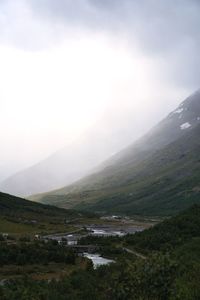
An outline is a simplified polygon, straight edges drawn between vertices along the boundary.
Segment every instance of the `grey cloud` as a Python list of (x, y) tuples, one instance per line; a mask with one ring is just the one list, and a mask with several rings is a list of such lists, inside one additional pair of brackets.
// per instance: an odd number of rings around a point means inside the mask
[(200, 73), (199, 62), (200, 34), (200, 20), (199, 16), (200, 10), (200, 1), (192, 0), (139, 0), (100, 0), (78, 0), (74, 1), (70, 0), (60, 1), (49, 0), (35, 1), (30, 2), (34, 11), (42, 17), (51, 19), (55, 22), (62, 22), (68, 25), (80, 26), (92, 29), (113, 32), (126, 38), (129, 44), (134, 46), (135, 39), (139, 44), (142, 51), (147, 55), (159, 60), (163, 60), (161, 74), (165, 74), (165, 77), (179, 85), (184, 85), (191, 89), (197, 88), (199, 84)]
[[(133, 36), (137, 36), (144, 45), (147, 46), (147, 50), (159, 51), (170, 48), (181, 40), (188, 37), (193, 38), (199, 37), (199, 29), (200, 21), (199, 17), (200, 7), (200, 2), (193, 0), (157, 0), (159, 1), (151, 0), (114, 0), (78, 0), (74, 1), (70, 0), (63, 0), (57, 1), (51, 0), (29, 1), (34, 10), (43, 17), (53, 18), (63, 22), (77, 24), (84, 26), (94, 25), (94, 28), (106, 28), (107, 30), (116, 29), (121, 29)], [(169, 43), (173, 41), (173, 44)]]
[[(182, 87), (189, 92), (196, 89), (200, 86), (200, 62), (199, 58), (200, 40), (200, 0), (56, 0), (0, 0), (0, 45), (7, 45), (33, 51), (46, 49), (68, 38), (66, 33), (69, 28), (78, 29), (82, 35), (87, 34), (87, 30), (108, 34), (108, 36), (116, 36), (119, 40), (126, 41), (131, 50), (137, 42), (142, 53), (153, 60), (155, 68), (159, 68), (159, 77), (157, 89), (161, 99), (158, 111), (153, 118), (146, 107), (146, 116), (138, 116), (138, 120), (132, 120), (132, 111), (127, 115), (117, 119), (108, 118), (111, 124), (105, 124), (105, 129), (110, 128), (119, 128), (116, 136), (120, 136), (121, 145), (126, 143), (130, 136), (136, 137), (136, 132), (131, 128), (136, 128), (140, 133), (145, 131), (147, 125), (141, 120), (148, 120), (150, 125), (153, 124), (152, 120), (159, 118), (170, 108), (174, 106), (163, 103), (179, 101), (178, 99), (172, 100), (163, 92), (164, 88), (159, 86), (160, 81), (164, 86), (176, 87), (178, 92)], [(153, 108), (154, 110), (160, 99), (151, 99), (155, 102)], [(125, 119), (128, 124), (123, 124)], [(112, 113), (116, 113), (116, 107)]]
[[(87, 29), (104, 32), (113, 33), (120, 38), (126, 39), (130, 47), (134, 47), (135, 40), (139, 44), (141, 50), (144, 54), (151, 57), (160, 64), (160, 72), (162, 76), (178, 85), (183, 85), (191, 89), (198, 88), (200, 75), (199, 60), (200, 36), (200, 1), (194, 0), (99, 0), (61, 0), (57, 1), (53, 0), (0, 0), (0, 42), (14, 43), (15, 45), (33, 50), (51, 46), (56, 43), (65, 38), (65, 29), (72, 27), (76, 27), (82, 30)], [(22, 23), (25, 18), (25, 24)]]

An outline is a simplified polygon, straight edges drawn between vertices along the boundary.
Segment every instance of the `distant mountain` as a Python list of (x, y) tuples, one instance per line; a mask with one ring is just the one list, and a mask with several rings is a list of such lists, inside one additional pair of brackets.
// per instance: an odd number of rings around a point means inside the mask
[[(0, 183), (0, 190), (4, 192), (13, 194), (19, 196), (25, 196), (48, 191), (53, 189), (57, 189), (73, 182), (90, 173), (95, 167), (101, 163), (111, 155), (119, 150), (123, 144), (128, 145), (132, 131), (134, 135), (134, 122), (129, 115), (127, 121), (120, 127), (121, 122), (121, 116), (116, 115), (112, 116), (112, 123), (109, 116), (105, 117), (103, 121), (97, 124), (77, 140), (52, 155), (46, 159), (33, 166), (19, 172)], [(115, 124), (119, 123), (114, 129), (109, 123)]]
[(19, 165), (17, 165), (12, 162), (8, 163), (10, 164), (2, 164), (1, 162), (0, 167), (0, 182), (4, 181), (7, 178), (11, 176), (17, 172), (20, 168)]
[(46, 194), (36, 196), (35, 199), (44, 203), (51, 203), (63, 207), (72, 207), (105, 213), (112, 213), (164, 215), (174, 213), (191, 205), (192, 202), (200, 201), (200, 186), (199, 184), (200, 172), (200, 92), (199, 90), (184, 101), (160, 123), (142, 138), (132, 145), (112, 157), (103, 164), (98, 171), (90, 176), (86, 177), (72, 185)]

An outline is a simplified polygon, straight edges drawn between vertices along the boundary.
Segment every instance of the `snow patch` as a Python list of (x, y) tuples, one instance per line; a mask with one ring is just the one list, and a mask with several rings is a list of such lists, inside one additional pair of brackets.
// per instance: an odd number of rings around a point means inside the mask
[(180, 108), (176, 110), (172, 113), (176, 114), (180, 114), (184, 109), (182, 108)]
[(189, 122), (185, 122), (187, 123), (182, 123), (184, 124), (180, 125), (181, 130), (187, 129), (191, 127), (191, 124)]

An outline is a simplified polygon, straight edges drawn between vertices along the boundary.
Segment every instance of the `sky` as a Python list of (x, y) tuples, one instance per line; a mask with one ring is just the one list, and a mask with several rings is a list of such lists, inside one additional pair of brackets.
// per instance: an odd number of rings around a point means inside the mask
[(10, 173), (35, 163), (61, 148), (78, 139), (91, 129), (100, 128), (105, 131), (110, 130), (117, 134), (122, 148), (143, 134), (172, 110), (187, 96), (199, 88), (200, 68), (199, 52), (200, 44), (200, 1), (195, 0), (59, 0), (0, 0), (0, 138), (1, 142), (0, 153), (0, 171)]

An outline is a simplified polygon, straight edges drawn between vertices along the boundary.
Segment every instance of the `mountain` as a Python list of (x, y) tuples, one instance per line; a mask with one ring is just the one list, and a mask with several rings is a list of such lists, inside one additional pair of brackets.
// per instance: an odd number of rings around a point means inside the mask
[(11, 162), (7, 163), (1, 163), (0, 166), (0, 182), (4, 181), (7, 178), (11, 176), (17, 172), (20, 168), (20, 167), (17, 163)]
[(199, 155), (200, 151), (200, 91), (197, 91), (184, 101), (160, 123), (142, 138), (127, 148), (112, 157), (108, 160), (100, 167), (98, 172), (86, 177), (71, 185), (49, 193), (35, 196), (33, 199), (45, 203), (52, 203), (61, 207), (70, 207), (105, 213), (114, 213), (156, 215), (165, 215), (172, 214), (191, 205), (194, 202), (199, 201), (200, 187), (199, 183), (200, 173), (200, 159)]
[[(98, 165), (114, 153), (115, 153), (121, 149), (121, 145), (129, 145), (130, 135), (137, 135), (131, 112), (126, 112), (126, 123), (122, 119), (122, 115), (118, 113), (112, 115), (112, 121), (110, 114), (101, 120), (78, 139), (71, 143), (68, 142), (67, 146), (53, 154), (44, 160), (11, 176), (0, 183), (0, 190), (4, 192), (24, 197), (30, 195), (44, 192), (60, 188), (73, 182), (90, 173)], [(0, 174), (5, 177), (4, 170), (2, 167)]]

